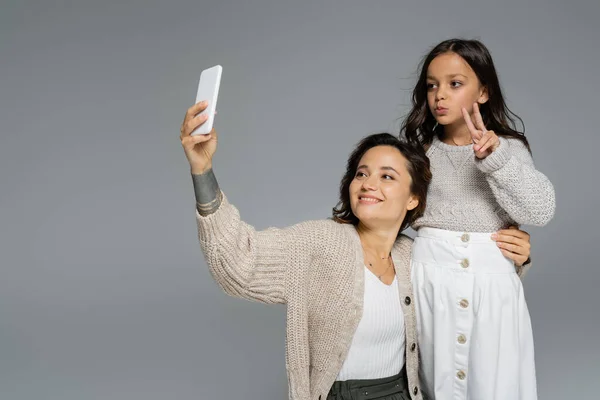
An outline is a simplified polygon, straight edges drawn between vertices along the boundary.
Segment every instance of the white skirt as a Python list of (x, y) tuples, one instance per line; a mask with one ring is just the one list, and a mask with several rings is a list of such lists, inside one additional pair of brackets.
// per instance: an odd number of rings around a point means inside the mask
[(537, 398), (532, 327), (521, 283), (512, 261), (503, 256), (496, 244), (490, 237), (491, 233), (475, 233), (455, 232), (431, 228), (420, 228), (414, 243), (412, 258), (412, 279), (416, 304), (419, 348), (422, 362), (420, 374), (423, 390), (437, 400), (451, 399), (456, 400), (531, 400)]

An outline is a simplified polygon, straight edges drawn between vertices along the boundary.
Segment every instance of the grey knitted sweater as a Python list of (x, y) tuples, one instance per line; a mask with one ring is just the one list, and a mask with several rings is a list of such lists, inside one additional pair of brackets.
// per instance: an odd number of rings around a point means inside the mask
[(486, 158), (481, 160), (475, 157), (472, 145), (460, 146), (449, 145), (435, 138), (427, 151), (431, 164), (432, 178), (428, 193), (426, 209), (424, 215), (413, 223), (412, 228), (417, 230), (421, 227), (431, 227), (455, 231), (492, 232), (502, 229), (514, 224), (543, 226), (551, 220), (555, 211), (555, 192), (552, 184), (545, 175), (536, 170), (531, 156), (524, 144), (516, 139), (500, 137), (500, 146)]

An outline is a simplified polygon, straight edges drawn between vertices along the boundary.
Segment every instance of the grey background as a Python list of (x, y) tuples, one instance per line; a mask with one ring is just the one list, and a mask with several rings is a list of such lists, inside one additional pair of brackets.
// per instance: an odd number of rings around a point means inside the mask
[(330, 216), (348, 152), (361, 137), (379, 131), (397, 131), (406, 109), (418, 62), (434, 43), (455, 36), (481, 39), (491, 48), (510, 107), (524, 119), (538, 168), (555, 183), (558, 204), (556, 217), (546, 228), (527, 228), (532, 234), (534, 266), (524, 284), (535, 331), (540, 399), (597, 398), (600, 274), (598, 270), (598, 178), (597, 174), (598, 56), (600, 5), (597, 1), (454, 1), (450, 2), (344, 1), (331, 2), (233, 1), (19, 1), (3, 1), (0, 14), (0, 399), (202, 399), (221, 398), (274, 399), (288, 396), (284, 361), (285, 309), (227, 298), (212, 281), (197, 244), (191, 178), (177, 135), (185, 111), (194, 101), (199, 71), (220, 62), (224, 69), (216, 122), (221, 141), (214, 166), (222, 187), (247, 221), (261, 228)]

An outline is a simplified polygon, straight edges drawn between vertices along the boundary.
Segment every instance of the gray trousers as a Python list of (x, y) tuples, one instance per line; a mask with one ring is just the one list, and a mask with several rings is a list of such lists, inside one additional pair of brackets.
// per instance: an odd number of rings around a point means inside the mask
[(384, 400), (410, 400), (410, 396), (409, 391), (405, 367), (397, 375), (385, 378), (361, 380), (335, 381), (330, 390), (326, 400), (367, 400), (371, 399)]

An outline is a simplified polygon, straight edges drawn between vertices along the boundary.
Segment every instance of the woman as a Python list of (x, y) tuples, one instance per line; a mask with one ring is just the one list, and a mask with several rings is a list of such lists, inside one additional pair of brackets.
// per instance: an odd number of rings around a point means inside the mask
[[(241, 220), (237, 210), (221, 192), (212, 169), (212, 159), (217, 147), (216, 131), (204, 136), (189, 136), (191, 132), (206, 121), (206, 116), (199, 115), (206, 107), (206, 102), (199, 102), (188, 110), (181, 129), (181, 141), (191, 168), (196, 198), (199, 241), (213, 277), (226, 293), (234, 296), (269, 303), (287, 303), (286, 367), (288, 374), (290, 399), (324, 399), (376, 398), (384, 400), (401, 399), (422, 399), (418, 376), (419, 363), (413, 296), (409, 277), (412, 240), (400, 232), (423, 213), (430, 178), (429, 162), (423, 151), (387, 134), (372, 135), (362, 140), (350, 156), (340, 188), (340, 200), (331, 220), (309, 221), (287, 228), (258, 231)], [(521, 264), (529, 255), (528, 242), (511, 236), (518, 247), (511, 258)]]

